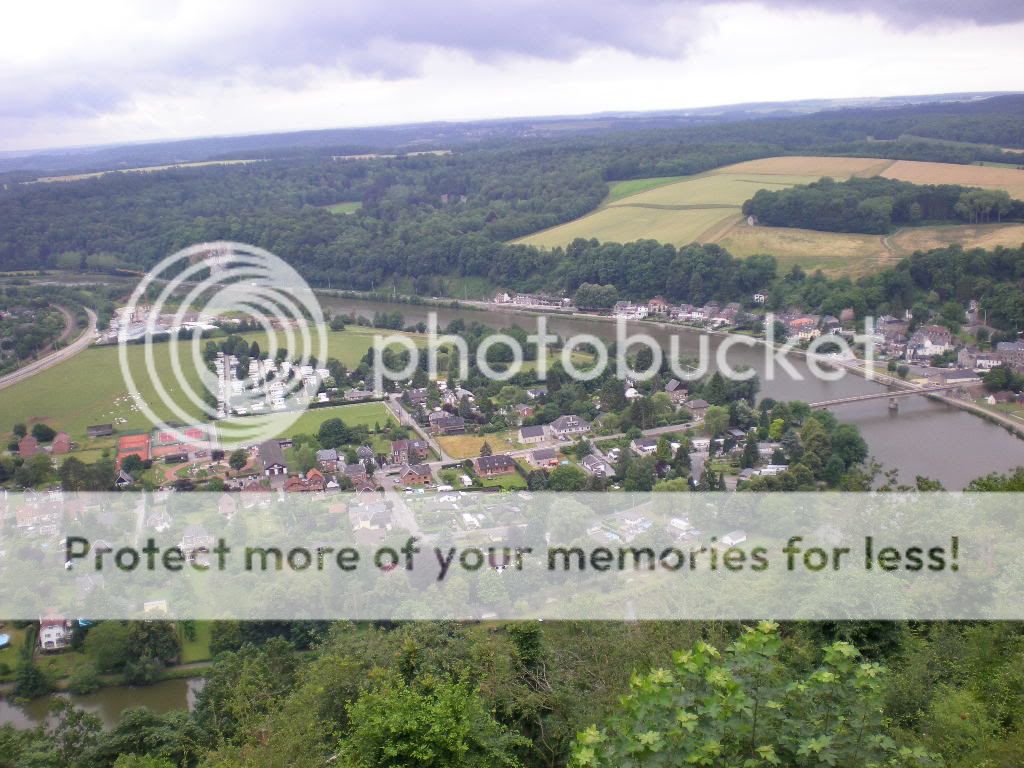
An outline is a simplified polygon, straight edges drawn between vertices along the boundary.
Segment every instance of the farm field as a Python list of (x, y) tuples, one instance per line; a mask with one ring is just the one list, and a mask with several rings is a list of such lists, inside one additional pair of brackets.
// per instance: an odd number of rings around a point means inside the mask
[(889, 241), (898, 255), (907, 256), (918, 250), (927, 250), (954, 244), (958, 244), (966, 248), (982, 248), (991, 249), (998, 246), (1019, 247), (1024, 243), (1024, 224), (1018, 223), (1008, 224), (962, 225), (933, 226), (903, 229), (889, 237)]
[(605, 202), (610, 203), (631, 195), (661, 186), (684, 180), (685, 176), (673, 176), (671, 177), (657, 177), (634, 179), (609, 183), (609, 195)]
[(740, 213), (742, 203), (760, 189), (779, 189), (812, 182), (825, 175), (838, 179), (879, 176), (924, 184), (954, 183), (1008, 191), (1013, 196), (1024, 198), (1024, 171), (1007, 167), (990, 167), (852, 157), (794, 156), (765, 158), (726, 166), (693, 177), (666, 177), (630, 180), (611, 185), (608, 199), (595, 211), (571, 222), (529, 235), (516, 241), (548, 248), (564, 246), (577, 237), (612, 242), (652, 239), (680, 246), (693, 242), (718, 243), (738, 257), (764, 253), (775, 256), (783, 270), (795, 265), (811, 270), (819, 269), (831, 276), (861, 276), (920, 250), (955, 244), (970, 247), (1018, 246), (1024, 241), (1024, 224), (972, 226), (960, 225), (907, 228), (884, 238), (874, 235), (746, 226)]
[(895, 262), (899, 258), (886, 248), (880, 236), (850, 233), (835, 233), (812, 230), (778, 227), (750, 227), (740, 223), (717, 242), (735, 256), (744, 258), (757, 254), (771, 254), (777, 259), (780, 272), (788, 271), (794, 264), (810, 271), (819, 269), (828, 276), (858, 276), (883, 267), (889, 262)]
[(886, 159), (849, 157), (809, 156), (783, 156), (758, 159), (739, 163), (713, 170), (710, 174), (802, 175), (815, 177), (830, 176), (837, 179), (855, 176), (876, 176), (894, 161)]
[[(385, 405), (379, 402), (370, 402), (338, 406), (318, 408), (307, 410), (293, 423), (282, 427), (275, 436), (279, 438), (289, 437), (299, 434), (316, 435), (323, 422), (333, 418), (339, 418), (348, 426), (365, 425), (372, 429), (379, 423), (382, 428), (396, 424), (396, 420), (388, 411)], [(244, 423), (245, 416), (218, 422), (227, 425), (234, 423)]]
[(896, 179), (921, 184), (956, 184), (1007, 191), (1013, 198), (1024, 199), (1024, 171), (1013, 168), (938, 163), (900, 160), (893, 163), (879, 175), (887, 178)]
[[(152, 426), (131, 397), (121, 374), (116, 346), (90, 348), (64, 362), (9, 387), (0, 401), (0, 431), (9, 441), (12, 424), (23, 422), (29, 425), (41, 421), (60, 431), (65, 431), (85, 450), (94, 451), (111, 447), (112, 439), (89, 440), (84, 432), (89, 424), (112, 423), (119, 432), (147, 429)], [(374, 329), (353, 327), (341, 332), (327, 332), (328, 354), (352, 368), (371, 345)], [(170, 409), (161, 405), (154, 381), (145, 375), (145, 346), (129, 346), (128, 360), (142, 398), (149, 403), (160, 418), (169, 420), (174, 417)], [(171, 353), (172, 342), (152, 346), (154, 369), (172, 397), (195, 419), (202, 413), (198, 406), (186, 402), (175, 379)], [(199, 370), (183, 364), (182, 378), (194, 388), (200, 387)], [(265, 333), (243, 334), (249, 340), (257, 340), (262, 346), (267, 342)], [(179, 346), (179, 354), (184, 360), (189, 351)]]
[(737, 217), (743, 202), (761, 188), (781, 188), (815, 181), (817, 176), (760, 174), (736, 174), (716, 172), (664, 183), (628, 196), (613, 199), (592, 213), (568, 223), (539, 232), (516, 241), (543, 247), (564, 246), (577, 237), (594, 238), (605, 241), (626, 242), (648, 238), (681, 246), (701, 239), (703, 234), (719, 225), (725, 220)]

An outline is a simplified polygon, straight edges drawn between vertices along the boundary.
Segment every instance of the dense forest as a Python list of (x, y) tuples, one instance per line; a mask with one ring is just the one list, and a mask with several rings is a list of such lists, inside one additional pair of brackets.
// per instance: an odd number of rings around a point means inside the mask
[(1012, 199), (1005, 191), (975, 189), (954, 185), (920, 185), (880, 177), (851, 179), (839, 182), (826, 177), (810, 184), (776, 191), (760, 190), (742, 206), (744, 215), (754, 215), (761, 225), (803, 228), (827, 231), (885, 234), (900, 226), (912, 226), (924, 223), (985, 223), (1024, 219), (1024, 202)]
[[(265, 161), (242, 165), (181, 168), (150, 174), (113, 174), (66, 183), (5, 183), (0, 190), (0, 267), (13, 270), (64, 267), (148, 267), (179, 248), (202, 241), (228, 238), (264, 247), (288, 259), (315, 285), (370, 290), (402, 281), (418, 294), (444, 295), (450, 279), (477, 277), (518, 290), (573, 288), (558, 282), (558, 267), (565, 267), (565, 253), (505, 244), (512, 239), (577, 217), (595, 208), (607, 193), (606, 181), (651, 176), (691, 174), (733, 162), (778, 154), (808, 152), (964, 162), (1020, 159), (989, 146), (954, 143), (965, 138), (1014, 146), (1022, 142), (1005, 126), (1018, 125), (1021, 97), (999, 97), (981, 101), (869, 110), (841, 110), (798, 117), (760, 119), (673, 128), (629, 130), (586, 132), (559, 137), (521, 137), (485, 140), (443, 156), (421, 155), (358, 161), (335, 161), (330, 146), (273, 154)], [(323, 206), (340, 202), (361, 202), (359, 212), (335, 216)], [(909, 132), (952, 142), (904, 136)], [(975, 127), (965, 135), (964, 121)]]

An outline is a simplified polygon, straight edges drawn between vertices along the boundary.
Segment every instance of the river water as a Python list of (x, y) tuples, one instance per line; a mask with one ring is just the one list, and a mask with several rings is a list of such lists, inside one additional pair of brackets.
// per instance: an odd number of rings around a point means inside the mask
[[(88, 695), (54, 694), (69, 699), (79, 708), (99, 717), (105, 727), (110, 728), (116, 724), (125, 710), (136, 707), (145, 707), (159, 714), (178, 709), (192, 709), (205, 682), (203, 678), (167, 680), (150, 686), (138, 687), (117, 686), (104, 688)], [(44, 696), (19, 705), (7, 699), (0, 699), (0, 725), (10, 724), (20, 729), (32, 728), (46, 721), (53, 696)]]
[[(996, 425), (949, 405), (922, 397), (900, 397), (898, 412), (889, 411), (887, 398), (847, 404), (832, 409), (839, 419), (858, 425), (873, 455), (887, 469), (898, 468), (901, 481), (912, 484), (917, 474), (940, 480), (948, 490), (961, 490), (970, 480), (993, 471), (1003, 472), (1024, 465), (1024, 442)], [(761, 397), (814, 402), (885, 390), (884, 386), (849, 373), (834, 383), (814, 378), (804, 362), (796, 357), (791, 361), (804, 380), (796, 380), (776, 366), (776, 376), (769, 380), (765, 375), (766, 364), (763, 346), (752, 349), (736, 345), (729, 350), (728, 362), (735, 367), (748, 364), (762, 377)], [(493, 327), (521, 326), (532, 333), (536, 328), (536, 317), (495, 305), (484, 310), (376, 302), (320, 295), (321, 304), (332, 312), (355, 313), (371, 318), (378, 311), (401, 313), (407, 325), (426, 320), (429, 312), (437, 312), (440, 329), (453, 319), (474, 320)], [(615, 337), (615, 324), (608, 319), (553, 314), (548, 317), (548, 330), (565, 338), (586, 332), (609, 340)], [(670, 336), (679, 336), (679, 350), (685, 356), (697, 357), (699, 332), (679, 326), (662, 326), (648, 322), (629, 324), (630, 333), (649, 333), (667, 352)], [(725, 338), (714, 334), (710, 339), (711, 363), (714, 367), (714, 352)]]

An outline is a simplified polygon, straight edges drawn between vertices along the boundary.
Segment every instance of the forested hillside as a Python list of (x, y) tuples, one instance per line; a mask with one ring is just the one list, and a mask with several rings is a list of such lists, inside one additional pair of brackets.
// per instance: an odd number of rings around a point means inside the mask
[[(471, 276), (520, 289), (559, 288), (552, 278), (564, 255), (504, 244), (511, 239), (576, 218), (596, 207), (606, 194), (608, 180), (696, 173), (730, 163), (789, 152), (809, 152), (965, 162), (1016, 158), (990, 147), (897, 139), (905, 133), (963, 139), (962, 115), (969, 114), (974, 136), (1013, 146), (1022, 97), (997, 97), (987, 101), (867, 110), (841, 110), (800, 117), (750, 120), (695, 127), (588, 132), (557, 138), (492, 139), (449, 155), (354, 161), (332, 160), (330, 148), (275, 153), (273, 160), (243, 165), (180, 168), (146, 174), (116, 174), (65, 183), (20, 183), (12, 177), (0, 190), (0, 269), (119, 264), (145, 268), (179, 248), (203, 240), (234, 239), (268, 248), (292, 262), (311, 283), (365, 290), (407, 278), (419, 294), (443, 294), (445, 278)], [(362, 203), (360, 212), (346, 216), (333, 215), (322, 206), (347, 201)]]

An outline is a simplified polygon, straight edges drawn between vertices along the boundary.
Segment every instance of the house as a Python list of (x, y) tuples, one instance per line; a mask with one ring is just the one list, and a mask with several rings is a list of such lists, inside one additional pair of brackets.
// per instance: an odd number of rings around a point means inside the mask
[(545, 428), (540, 425), (535, 426), (524, 426), (519, 429), (519, 442), (526, 444), (532, 444), (542, 442), (545, 437)]
[(762, 305), (766, 304), (767, 298), (766, 294), (759, 292), (753, 294), (752, 299), (755, 304)]
[(690, 442), (694, 452), (698, 452), (705, 453), (709, 451), (711, 442), (710, 438), (706, 437), (693, 437)]
[(527, 396), (532, 400), (536, 399), (541, 398), (547, 395), (547, 389), (544, 387), (538, 387), (532, 388), (526, 390)]
[(928, 377), (936, 384), (940, 385), (969, 384), (980, 383), (980, 378), (976, 372), (972, 369), (940, 369)]
[(458, 416), (447, 416), (431, 421), (430, 430), (433, 434), (443, 435), (465, 434), (465, 419)]
[(556, 449), (550, 448), (545, 448), (536, 450), (531, 452), (529, 459), (531, 465), (537, 467), (548, 467), (557, 466), (558, 462), (558, 454)]
[(534, 415), (536, 410), (533, 405), (525, 404), (517, 404), (514, 409), (520, 422), (528, 418), (530, 418)]
[(400, 465), (412, 463), (426, 458), (428, 454), (428, 446), (426, 442), (422, 440), (411, 440), (404, 439), (393, 441), (390, 446), (390, 459), (392, 463)]
[(560, 438), (583, 434), (589, 431), (590, 427), (589, 423), (574, 415), (564, 415), (557, 418), (549, 424), (548, 428), (553, 435)]
[(490, 477), (509, 474), (516, 472), (516, 465), (512, 458), (506, 454), (500, 454), (489, 456), (481, 456), (475, 459), (474, 462), (477, 474), (483, 477)]
[(400, 482), (406, 485), (425, 485), (431, 483), (433, 479), (429, 465), (425, 464), (404, 465), (399, 475)]
[(359, 461), (363, 463), (370, 462), (376, 464), (374, 451), (370, 446), (364, 445), (356, 449), (356, 454)]
[(1011, 365), (1020, 365), (1024, 364), (1024, 342), (1017, 341), (1015, 342), (999, 342), (996, 347), (996, 354), (1003, 363)]
[(368, 473), (364, 464), (359, 462), (352, 464), (346, 464), (342, 470), (343, 474), (354, 482), (368, 479)]
[(950, 331), (942, 326), (924, 325), (913, 333), (908, 342), (906, 355), (909, 360), (924, 359), (944, 354), (952, 349)]
[(337, 450), (333, 449), (323, 449), (316, 452), (316, 459), (318, 464), (324, 472), (332, 473), (337, 470), (338, 455)]
[(641, 437), (631, 441), (630, 446), (633, 452), (640, 456), (645, 456), (653, 454), (657, 450), (658, 440), (652, 437)]
[(647, 310), (652, 315), (666, 316), (670, 310), (670, 304), (662, 296), (656, 296), (648, 301)]
[(101, 424), (99, 425), (95, 425), (87, 426), (87, 437), (101, 437), (113, 435), (114, 431), (112, 424)]
[(285, 462), (282, 448), (279, 442), (275, 440), (268, 440), (260, 444), (258, 448), (258, 455), (263, 468), (263, 471), (266, 476), (274, 476), (285, 475), (287, 472), (287, 466)]
[(705, 400), (697, 398), (686, 402), (685, 406), (696, 419), (703, 419), (704, 416), (710, 404)]
[(132, 485), (135, 481), (134, 477), (128, 472), (122, 469), (119, 469), (115, 478), (114, 483), (117, 488), (124, 488)]
[(40, 617), (39, 642), (39, 649), (49, 651), (62, 650), (70, 644), (70, 622), (61, 617), (51, 615), (44, 617)]
[(325, 491), (327, 486), (327, 482), (324, 474), (315, 468), (311, 468), (306, 475), (307, 490), (311, 492), (321, 493)]
[(671, 379), (665, 385), (664, 390), (670, 397), (673, 403), (678, 404), (684, 402), (688, 395), (688, 391), (685, 385), (677, 379)]
[(406, 391), (405, 394), (411, 404), (415, 406), (425, 406), (427, 399), (427, 388), (415, 388)]
[(372, 399), (376, 394), (372, 391), (353, 388), (345, 393), (344, 397), (346, 401), (358, 401)]
[(51, 444), (51, 453), (55, 455), (62, 455), (68, 453), (71, 449), (71, 440), (69, 435), (64, 432), (59, 432), (55, 437)]
[(614, 475), (614, 468), (604, 459), (593, 454), (587, 456), (582, 460), (581, 465), (586, 472), (597, 477), (610, 477)]
[(32, 457), (39, 452), (39, 446), (38, 441), (33, 435), (27, 435), (18, 442), (18, 452), (20, 457), (24, 459)]
[(782, 450), (782, 443), (775, 442), (758, 442), (757, 447), (759, 459), (763, 461), (770, 461), (776, 450)]
[(502, 291), (498, 291), (495, 295), (493, 301), (497, 304), (508, 304), (512, 302), (512, 296), (508, 292)]
[(354, 531), (362, 530), (375, 531), (390, 531), (393, 525), (392, 516), (385, 504), (379, 503), (362, 504), (349, 509), (350, 522)]

